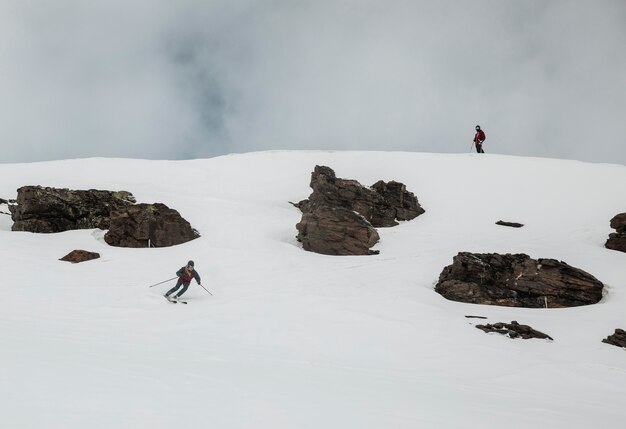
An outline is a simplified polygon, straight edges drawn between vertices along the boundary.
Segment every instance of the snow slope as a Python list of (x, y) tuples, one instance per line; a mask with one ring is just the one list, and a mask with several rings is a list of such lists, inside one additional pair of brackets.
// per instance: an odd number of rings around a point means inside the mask
[[(626, 351), (600, 342), (617, 328), (626, 328), (626, 254), (603, 248), (611, 217), (626, 210), (626, 166), (492, 155), (454, 155), (378, 152), (261, 152), (190, 161), (153, 161), (118, 159), (85, 159), (0, 166), (0, 197), (10, 199), (22, 185), (132, 191), (138, 202), (162, 202), (179, 211), (203, 236), (197, 240), (172, 248), (132, 249), (108, 247), (100, 230), (81, 230), (50, 235), (10, 232), (10, 217), (0, 214), (0, 341), (0, 428), (322, 428), (622, 428), (626, 417)], [(304, 252), (295, 239), (300, 212), (289, 203), (308, 197), (310, 174), (316, 164), (332, 166), (338, 177), (355, 179), (367, 186), (380, 179), (402, 181), (427, 211), (415, 220), (380, 231), (379, 256), (333, 257)], [(527, 253), (532, 257), (557, 258), (591, 273), (606, 284), (606, 295), (598, 305), (567, 309), (524, 309), (471, 305), (447, 301), (432, 290), (439, 274), (458, 251)], [(170, 305), (161, 296), (174, 282), (151, 288), (147, 286), (172, 277), (191, 258), (213, 298), (193, 283), (186, 295), (190, 305)], [(514, 340), (475, 329), (475, 324), (515, 320), (551, 335), (556, 341)], [(77, 265), (57, 260), (75, 248), (99, 252), (102, 258)], [(499, 219), (524, 223), (520, 230), (494, 225)], [(486, 316), (486, 322), (465, 315)]]

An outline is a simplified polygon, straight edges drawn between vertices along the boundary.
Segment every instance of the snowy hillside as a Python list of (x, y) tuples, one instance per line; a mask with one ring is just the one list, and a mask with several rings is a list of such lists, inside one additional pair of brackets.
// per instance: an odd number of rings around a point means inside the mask
[[(143, 203), (162, 202), (177, 210), (203, 237), (180, 246), (152, 249), (113, 248), (105, 244), (101, 230), (84, 230), (45, 235), (10, 231), (10, 217), (0, 214), (0, 427), (9, 429), (36, 428), (325, 428), (408, 428), (622, 428), (626, 419), (626, 351), (600, 341), (626, 325), (626, 254), (603, 248), (613, 215), (626, 211), (626, 166), (492, 155), (453, 155), (377, 152), (261, 152), (190, 161), (153, 161), (118, 159), (89, 159), (0, 166), (0, 198), (13, 199), (19, 186), (38, 185), (84, 189), (127, 190)], [(339, 177), (354, 179), (368, 186), (380, 179), (404, 182), (427, 212), (394, 228), (380, 228), (379, 256), (335, 257), (303, 252), (295, 238), (300, 212), (289, 203), (308, 198), (310, 174), (316, 164), (331, 166)], [(597, 305), (566, 309), (527, 309), (471, 305), (448, 301), (432, 290), (440, 272), (459, 251), (525, 253), (534, 258), (556, 258), (590, 273), (606, 284), (605, 298)], [(186, 295), (190, 305), (171, 305), (160, 296), (174, 283), (147, 287), (170, 277), (191, 258), (211, 296), (193, 282)], [(555, 340), (515, 340), (478, 330), (466, 315), (486, 316), (486, 323), (519, 321), (552, 336)], [(99, 252), (102, 258), (76, 265), (57, 260), (75, 248)], [(522, 229), (494, 225), (499, 219), (526, 224)]]

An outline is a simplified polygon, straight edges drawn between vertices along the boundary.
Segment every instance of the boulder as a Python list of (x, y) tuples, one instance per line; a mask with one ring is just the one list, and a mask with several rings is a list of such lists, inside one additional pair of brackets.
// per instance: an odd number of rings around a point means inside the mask
[(611, 228), (615, 229), (616, 232), (610, 234), (608, 239), (605, 244), (606, 248), (619, 251), (626, 252), (626, 213), (622, 213), (615, 216), (611, 219), (610, 224)]
[(602, 297), (603, 284), (590, 274), (555, 259), (533, 259), (524, 254), (481, 254), (460, 252), (453, 259), (453, 264), (444, 268), (435, 287), (436, 292), (450, 300), (478, 304), (534, 308), (557, 308), (587, 305), (599, 302)]
[(299, 233), (297, 239), (301, 242), (305, 250), (328, 255), (366, 255), (379, 253), (369, 249), (376, 244), (379, 239), (378, 233), (364, 217), (354, 211), (339, 207), (319, 206), (312, 211), (303, 213), (302, 220), (296, 226)]
[(100, 258), (99, 253), (82, 250), (74, 250), (65, 256), (58, 260), (65, 261), (74, 263), (78, 263), (95, 259)]
[(110, 245), (120, 247), (142, 248), (151, 247), (167, 247), (187, 242), (199, 237), (198, 232), (175, 210), (160, 203), (153, 204), (137, 204), (111, 213), (109, 230), (104, 237), (105, 241)]
[(483, 325), (476, 325), (476, 328), (480, 329), (487, 333), (496, 332), (507, 336), (511, 338), (517, 338), (528, 339), (533, 338), (554, 340), (551, 337), (539, 331), (537, 331), (527, 325), (520, 325), (517, 321), (513, 321), (509, 324), (500, 322), (499, 323)]
[(626, 348), (626, 333), (624, 330), (620, 329), (615, 329), (615, 330), (614, 334), (607, 337), (606, 339), (602, 340), (602, 342), (620, 347), (622, 347)]
[(52, 233), (78, 229), (108, 229), (111, 211), (122, 209), (131, 205), (136, 201), (130, 192), (122, 191), (115, 192), (102, 190), (74, 190), (37, 186), (24, 186), (17, 190), (16, 204), (9, 206), (13, 222), (12, 231), (25, 231), (37, 233)]
[(424, 213), (424, 209), (420, 206), (417, 199), (413, 193), (407, 191), (405, 185), (399, 182), (392, 181), (386, 183), (382, 181), (377, 182), (370, 188), (363, 187), (358, 181), (338, 178), (330, 167), (322, 166), (315, 166), (311, 176), (310, 187), (314, 190), (308, 199), (295, 204), (304, 213), (313, 211), (318, 207), (325, 206), (348, 209), (356, 212), (363, 216), (374, 227), (386, 227), (398, 225), (397, 220), (410, 220)]

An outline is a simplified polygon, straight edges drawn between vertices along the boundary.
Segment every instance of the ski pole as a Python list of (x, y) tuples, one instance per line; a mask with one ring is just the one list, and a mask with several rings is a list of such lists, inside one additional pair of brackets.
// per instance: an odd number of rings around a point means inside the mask
[(198, 285), (200, 286), (212, 296), (214, 295), (203, 286), (200, 284)]
[(149, 286), (150, 288), (160, 284), (165, 283), (172, 280), (177, 278), (178, 277), (173, 277), (173, 278), (166, 280), (163, 281)]

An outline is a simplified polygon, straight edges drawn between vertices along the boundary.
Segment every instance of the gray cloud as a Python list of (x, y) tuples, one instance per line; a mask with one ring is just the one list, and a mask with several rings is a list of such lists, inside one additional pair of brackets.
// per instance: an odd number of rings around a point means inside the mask
[(0, 0), (0, 161), (11, 162), (96, 156), (179, 159), (267, 149), (341, 149), (469, 152), (475, 122), (482, 124), (487, 133), (486, 152), (626, 163), (626, 57), (622, 51), (626, 43), (626, 5), (623, 1), (557, 0), (404, 1), (344, 0), (147, 1), (95, 0), (18, 1)]

